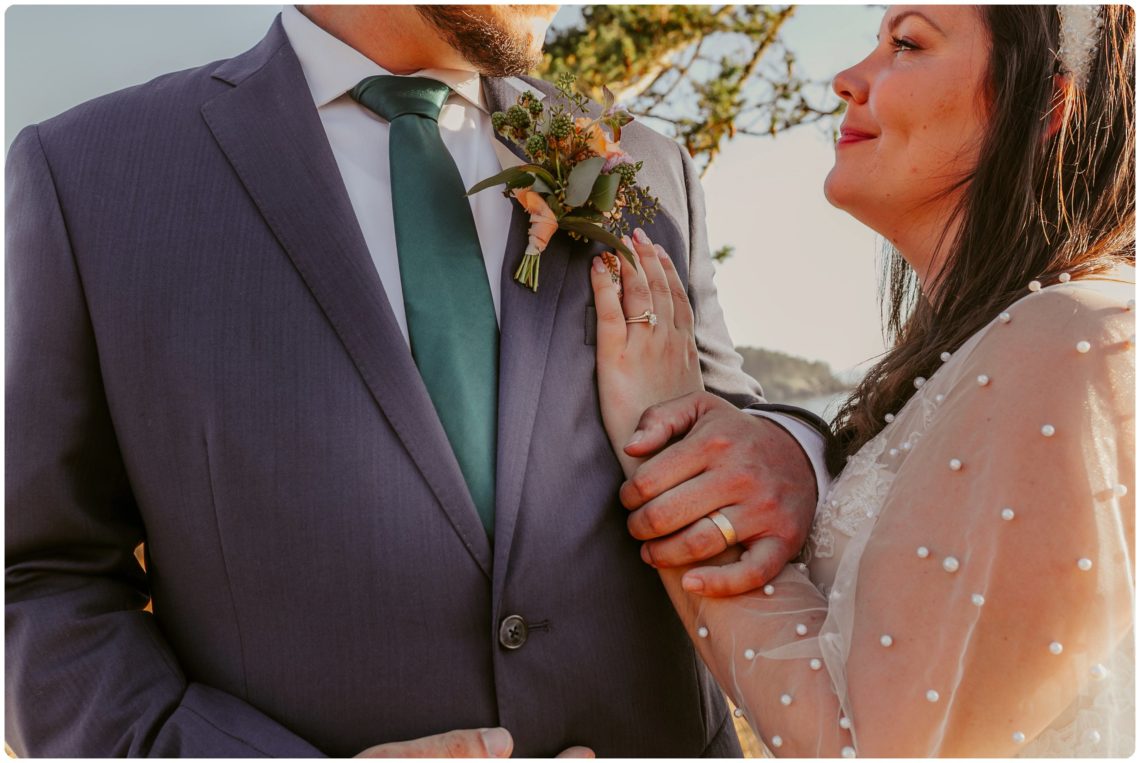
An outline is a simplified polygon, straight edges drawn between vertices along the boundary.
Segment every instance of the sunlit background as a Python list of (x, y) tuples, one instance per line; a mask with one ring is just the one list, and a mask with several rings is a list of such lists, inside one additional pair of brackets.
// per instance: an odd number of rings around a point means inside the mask
[[(717, 285), (736, 345), (763, 347), (829, 363), (842, 377), (883, 350), (877, 297), (878, 241), (873, 234), (827, 204), (820, 188), (834, 156), (829, 125), (803, 125), (773, 138), (742, 136), (728, 142), (705, 176), (709, 239), (713, 248), (732, 244), (736, 253), (718, 267)], [(5, 12), (6, 70), (6, 146), (23, 126), (47, 118), (92, 97), (147, 80), (159, 74), (234, 55), (254, 45), (269, 27), (280, 6), (16, 6)], [(827, 81), (838, 70), (859, 60), (872, 47), (882, 7), (805, 5), (782, 27), (785, 44), (795, 53), (805, 77)], [(555, 20), (555, 28), (580, 21), (580, 9), (567, 5)]]

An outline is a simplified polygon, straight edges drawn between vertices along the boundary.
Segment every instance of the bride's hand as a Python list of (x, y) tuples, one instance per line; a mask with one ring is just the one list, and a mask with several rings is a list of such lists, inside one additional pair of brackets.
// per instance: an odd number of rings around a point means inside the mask
[[(628, 473), (640, 462), (625, 454), (624, 448), (634, 431), (643, 412), (652, 405), (703, 389), (698, 353), (694, 336), (694, 319), (685, 288), (671, 260), (662, 247), (653, 244), (639, 228), (632, 242), (625, 240), (637, 254), (641, 266), (636, 269), (621, 261), (622, 298), (602, 259), (595, 257), (591, 276), (597, 315), (597, 369), (600, 404), (605, 427), (615, 453)], [(626, 321), (646, 314), (656, 318), (656, 323)]]

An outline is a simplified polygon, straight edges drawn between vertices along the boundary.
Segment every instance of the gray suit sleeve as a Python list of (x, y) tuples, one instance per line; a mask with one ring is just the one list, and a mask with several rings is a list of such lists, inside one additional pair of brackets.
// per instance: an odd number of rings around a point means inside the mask
[(144, 526), (134, 500), (103, 391), (97, 347), (67, 229), (38, 130), (26, 128), (12, 145), (7, 164), (6, 351), (6, 740), (20, 756), (82, 757), (123, 756), (192, 756), (196, 757), (319, 756), (318, 750), (239, 698), (187, 679), (147, 606), (149, 585), (133, 551), (144, 538)]
[(713, 280), (714, 268), (710, 255), (705, 223), (705, 209), (704, 194), (695, 165), (683, 147), (675, 143), (681, 158), (686, 188), (689, 230), (688, 286), (689, 298), (694, 310), (696, 342), (700, 355), (701, 369), (706, 389), (732, 403), (739, 408), (746, 408), (764, 402), (762, 390), (758, 382), (742, 371), (742, 359), (735, 349), (728, 332)]

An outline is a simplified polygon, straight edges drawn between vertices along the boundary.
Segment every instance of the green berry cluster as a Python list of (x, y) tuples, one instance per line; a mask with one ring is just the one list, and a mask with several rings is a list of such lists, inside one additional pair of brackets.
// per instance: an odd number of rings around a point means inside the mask
[(534, 134), (529, 137), (526, 142), (525, 147), (527, 154), (537, 161), (546, 154), (548, 146), (547, 139), (544, 135), (538, 134)]
[(553, 115), (550, 120), (549, 127), (549, 135), (557, 140), (563, 140), (570, 136), (573, 130), (574, 123), (570, 115), (564, 112), (560, 112)]

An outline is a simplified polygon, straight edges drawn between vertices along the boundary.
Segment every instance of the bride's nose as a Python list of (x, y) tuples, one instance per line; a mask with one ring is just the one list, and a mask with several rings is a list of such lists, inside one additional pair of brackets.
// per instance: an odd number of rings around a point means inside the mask
[(858, 64), (847, 69), (840, 71), (834, 78), (832, 82), (832, 89), (839, 97), (849, 104), (853, 103), (862, 104), (866, 102), (868, 90), (868, 82), (861, 69), (862, 64)]

